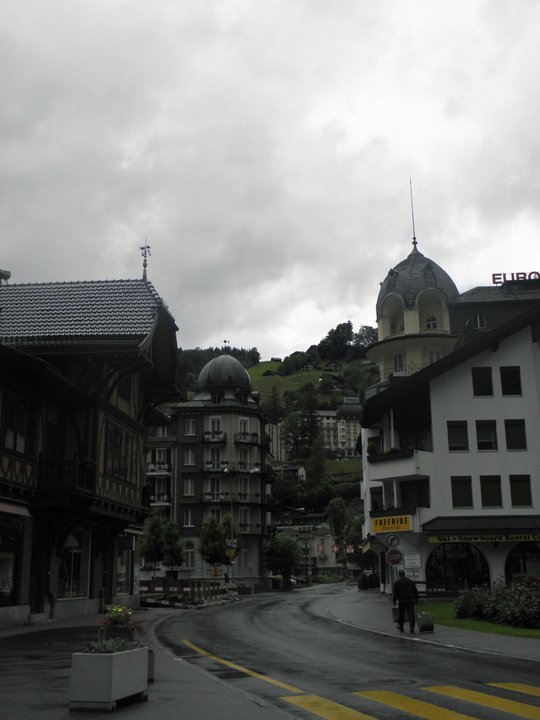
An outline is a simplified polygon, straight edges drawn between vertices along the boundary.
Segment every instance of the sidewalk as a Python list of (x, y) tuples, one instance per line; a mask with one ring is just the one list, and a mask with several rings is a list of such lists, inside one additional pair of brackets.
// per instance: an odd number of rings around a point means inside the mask
[[(78, 715), (68, 712), (71, 653), (80, 650), (88, 640), (95, 640), (98, 615), (0, 631), (0, 656), (3, 662), (0, 677), (0, 694), (2, 698), (2, 720), (72, 720)], [(148, 685), (148, 703), (135, 703), (117, 709), (116, 717), (129, 713), (130, 720), (178, 720), (179, 714), (192, 720), (206, 720), (210, 717), (218, 717), (222, 720), (275, 720), (281, 716), (290, 717), (257, 698), (219, 680), (175, 656), (156, 642), (154, 632), (156, 625), (171, 613), (194, 612), (164, 608), (154, 608), (141, 611), (146, 630), (146, 639), (155, 651), (155, 683)], [(437, 626), (433, 634), (400, 634), (392, 623), (390, 599), (375, 591), (357, 591), (354, 585), (344, 591), (337, 593), (328, 605), (327, 614), (335, 621), (364, 630), (394, 637), (400, 642), (431, 643), (467, 651), (540, 661), (540, 642), (530, 639), (501, 636)], [(311, 592), (311, 587), (294, 590), (299, 594)]]
[(389, 636), (396, 636), (408, 641), (429, 643), (467, 651), (523, 659), (540, 662), (540, 640), (525, 638), (465, 630), (444, 626), (435, 626), (434, 633), (416, 633), (412, 636), (407, 632), (400, 634), (392, 620), (390, 597), (379, 594), (378, 590), (359, 591), (351, 588), (350, 592), (337, 596), (328, 613), (336, 621), (361, 629)]

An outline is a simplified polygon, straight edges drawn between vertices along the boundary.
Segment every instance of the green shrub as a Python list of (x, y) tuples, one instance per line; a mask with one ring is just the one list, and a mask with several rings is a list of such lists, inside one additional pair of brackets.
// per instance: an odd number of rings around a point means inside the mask
[(474, 618), (511, 626), (528, 628), (540, 626), (540, 577), (530, 577), (506, 586), (503, 581), (496, 581), (491, 588), (487, 586), (479, 586), (462, 592), (454, 604), (455, 613), (457, 618)]

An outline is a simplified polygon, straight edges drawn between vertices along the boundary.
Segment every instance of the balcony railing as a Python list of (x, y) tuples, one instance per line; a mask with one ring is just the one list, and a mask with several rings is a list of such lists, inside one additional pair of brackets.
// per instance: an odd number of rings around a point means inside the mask
[(259, 443), (259, 435), (255, 432), (251, 433), (245, 432), (238, 432), (240, 433), (235, 433), (234, 438), (235, 443), (247, 444), (256, 445)]
[(235, 505), (240, 504), (261, 504), (261, 493), (235, 493), (231, 496), (229, 492), (207, 492), (203, 494), (203, 499), (208, 502), (217, 503), (234, 503)]
[(392, 448), (382, 453), (374, 453), (368, 454), (367, 458), (369, 463), (377, 463), (403, 459), (412, 457), (415, 451), (411, 448), (404, 449), (398, 448)]
[(239, 523), (238, 526), (241, 534), (261, 534), (262, 530), (262, 525), (259, 523), (255, 524), (243, 523)]
[(208, 443), (222, 443), (226, 442), (227, 438), (227, 433), (223, 431), (205, 431), (203, 434), (203, 442)]
[(261, 463), (236, 462), (234, 463), (226, 461), (216, 462), (211, 460), (205, 462), (203, 466), (204, 470), (212, 472), (235, 473), (247, 473), (254, 474), (262, 472)]
[(172, 468), (169, 463), (147, 463), (147, 473), (153, 473), (170, 472)]

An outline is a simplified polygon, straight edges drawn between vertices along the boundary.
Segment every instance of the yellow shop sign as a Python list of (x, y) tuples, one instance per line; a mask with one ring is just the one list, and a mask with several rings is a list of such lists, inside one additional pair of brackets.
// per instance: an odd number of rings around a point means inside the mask
[(394, 532), (403, 532), (412, 530), (412, 519), (411, 515), (400, 515), (398, 516), (389, 516), (374, 518), (371, 521), (373, 533)]

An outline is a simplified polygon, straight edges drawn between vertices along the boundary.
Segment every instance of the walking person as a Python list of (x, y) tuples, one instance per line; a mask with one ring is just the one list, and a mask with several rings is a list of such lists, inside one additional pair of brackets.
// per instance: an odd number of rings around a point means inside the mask
[(414, 634), (415, 626), (415, 604), (419, 598), (417, 587), (413, 580), (407, 577), (404, 570), (400, 569), (398, 573), (398, 579), (393, 586), (393, 603), (398, 605), (398, 627), (401, 633), (404, 629), (405, 613), (407, 616), (410, 627), (410, 632)]

